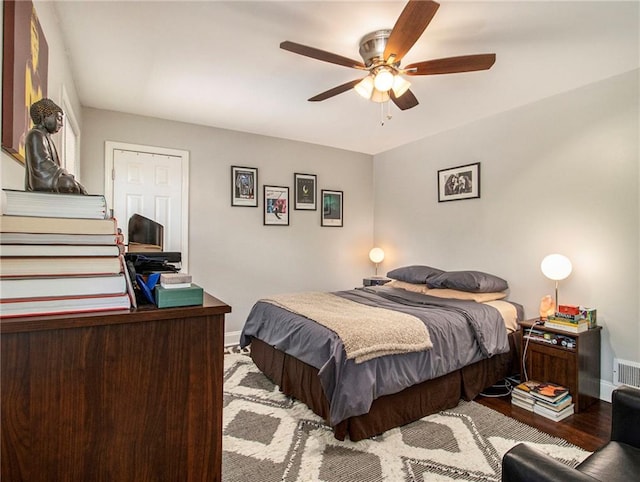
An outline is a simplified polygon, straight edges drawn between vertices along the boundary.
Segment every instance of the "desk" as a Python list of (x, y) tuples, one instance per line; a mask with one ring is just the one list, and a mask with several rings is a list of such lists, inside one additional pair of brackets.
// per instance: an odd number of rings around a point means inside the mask
[(2, 481), (63, 481), (221, 481), (224, 316), (232, 307), (205, 293), (204, 306), (94, 313), (69, 316), (28, 317), (2, 320), (0, 324), (1, 342), (1, 365)]

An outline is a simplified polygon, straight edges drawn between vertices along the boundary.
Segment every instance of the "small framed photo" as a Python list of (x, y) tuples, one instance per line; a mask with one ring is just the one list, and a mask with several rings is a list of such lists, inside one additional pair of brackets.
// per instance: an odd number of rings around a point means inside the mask
[(231, 206), (258, 207), (258, 169), (249, 167), (231, 166)]
[(280, 225), (289, 226), (289, 187), (273, 186), (264, 185), (264, 225)]
[(299, 210), (317, 210), (317, 194), (316, 189), (317, 179), (316, 175), (310, 174), (294, 173), (294, 209)]
[(438, 201), (442, 202), (476, 198), (480, 198), (480, 162), (476, 163), (444, 169), (438, 171)]
[(343, 191), (325, 190), (321, 190), (322, 203), (321, 226), (334, 227), (343, 227)]

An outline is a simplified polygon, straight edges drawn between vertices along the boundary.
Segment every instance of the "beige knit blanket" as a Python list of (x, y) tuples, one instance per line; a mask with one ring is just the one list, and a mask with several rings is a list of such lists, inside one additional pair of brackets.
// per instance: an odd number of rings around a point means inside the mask
[(342, 340), (347, 358), (359, 363), (384, 355), (406, 353), (426, 350), (433, 347), (429, 333), (423, 322), (418, 318), (408, 314), (382, 308), (367, 306), (329, 293), (319, 292), (308, 292), (273, 296), (261, 300), (275, 305), (310, 319), (335, 332)]

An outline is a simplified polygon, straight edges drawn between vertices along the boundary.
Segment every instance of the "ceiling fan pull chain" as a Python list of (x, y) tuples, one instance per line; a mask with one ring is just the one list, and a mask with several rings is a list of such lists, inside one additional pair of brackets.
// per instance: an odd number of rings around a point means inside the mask
[[(391, 113), (391, 106), (389, 101), (388, 100), (380, 103), (381, 115), (381, 126), (385, 126), (385, 120), (389, 120), (393, 117)], [(387, 107), (387, 111), (386, 116), (384, 110), (385, 104)]]

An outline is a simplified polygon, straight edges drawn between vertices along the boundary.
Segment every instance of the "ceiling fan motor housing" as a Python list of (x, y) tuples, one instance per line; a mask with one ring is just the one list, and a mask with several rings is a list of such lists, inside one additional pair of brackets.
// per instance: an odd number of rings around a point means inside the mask
[(383, 62), (384, 58), (384, 51), (389, 37), (391, 33), (391, 29), (384, 29), (372, 32), (366, 35), (361, 39), (360, 44), (359, 52), (364, 62), (367, 67)]

